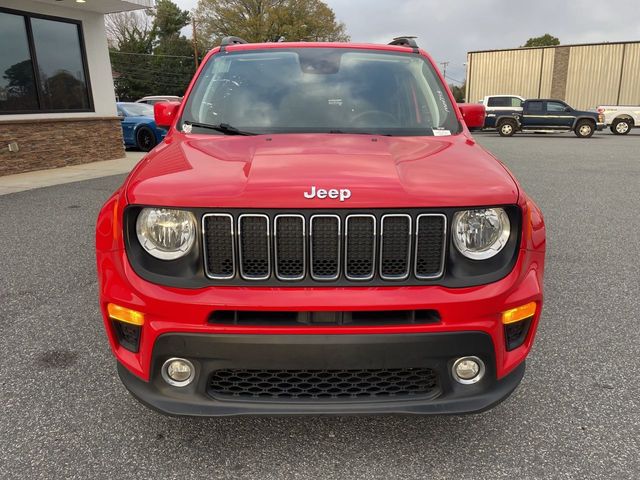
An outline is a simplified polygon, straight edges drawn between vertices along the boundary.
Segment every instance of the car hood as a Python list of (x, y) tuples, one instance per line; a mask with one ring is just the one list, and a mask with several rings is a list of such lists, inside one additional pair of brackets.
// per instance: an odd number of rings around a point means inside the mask
[(133, 116), (131, 118), (140, 123), (155, 123), (155, 118), (151, 116)]
[[(434, 207), (513, 204), (517, 202), (518, 186), (505, 167), (468, 137), (461, 135), (446, 137), (392, 137), (361, 135), (302, 134), (243, 136), (187, 135), (175, 133), (141, 161), (131, 174), (127, 183), (127, 199), (132, 204), (184, 207), (343, 208)], [(313, 186), (317, 189), (349, 189), (352, 196), (341, 202), (340, 198), (306, 198), (304, 194)]]
[(581, 116), (588, 116), (593, 117), (597, 119), (599, 114), (595, 111), (575, 111), (575, 113)]

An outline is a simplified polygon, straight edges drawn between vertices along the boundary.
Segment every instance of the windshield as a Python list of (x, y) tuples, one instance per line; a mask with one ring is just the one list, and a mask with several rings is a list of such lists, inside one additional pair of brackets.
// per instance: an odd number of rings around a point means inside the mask
[(461, 128), (445, 89), (428, 61), (419, 55), (368, 50), (315, 48), (277, 49), (242, 52), (229, 52), (216, 55), (207, 63), (187, 102), (180, 127), (188, 131), (195, 129), (198, 133), (223, 134), (217, 131), (187, 124), (217, 125), (226, 124), (247, 132), (260, 133), (295, 133), (312, 132), (396, 135), (446, 135), (459, 133)]
[(153, 106), (146, 104), (131, 103), (129, 104), (121, 104), (120, 109), (128, 116), (145, 116), (154, 117), (154, 110)]

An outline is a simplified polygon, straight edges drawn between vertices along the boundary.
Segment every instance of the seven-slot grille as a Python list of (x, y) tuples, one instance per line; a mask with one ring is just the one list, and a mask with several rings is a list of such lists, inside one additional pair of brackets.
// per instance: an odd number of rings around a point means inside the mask
[(234, 216), (228, 213), (212, 213), (203, 216), (203, 227), (205, 270), (208, 277), (217, 280), (239, 279), (254, 282), (275, 279), (285, 282), (308, 280), (314, 282), (327, 282), (344, 280), (355, 283), (373, 280), (400, 281), (411, 278), (419, 280), (437, 279), (443, 275), (446, 240), (446, 216), (438, 213), (424, 213), (411, 215), (406, 213), (387, 213), (375, 215), (367, 213), (325, 214), (304, 215), (291, 213), (278, 213), (269, 215), (261, 213), (245, 213)]

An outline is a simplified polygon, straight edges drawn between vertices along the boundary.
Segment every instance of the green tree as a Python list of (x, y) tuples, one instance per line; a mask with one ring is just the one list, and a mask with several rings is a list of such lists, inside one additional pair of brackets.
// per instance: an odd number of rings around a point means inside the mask
[(287, 41), (349, 41), (345, 25), (337, 20), (332, 9), (320, 0), (200, 0), (196, 12), (197, 20), (199, 25), (198, 36), (211, 47), (217, 45), (224, 36), (238, 36), (250, 42), (260, 42), (277, 41), (282, 38)]
[(158, 0), (156, 3), (156, 8), (151, 10), (148, 14), (153, 17), (154, 47), (153, 53), (157, 55), (169, 55), (188, 56), (192, 55), (192, 42), (180, 33), (183, 28), (191, 22), (189, 11), (181, 10), (172, 0)]
[(133, 12), (112, 15), (107, 18), (106, 24), (111, 50), (111, 60), (117, 96), (122, 100), (134, 100), (147, 95), (183, 95), (195, 70), (195, 61), (191, 42), (179, 32), (191, 21), (189, 11), (182, 11), (172, 0), (157, 0), (155, 8), (147, 10), (145, 15)]
[(151, 59), (150, 71), (159, 72), (159, 77), (163, 80), (161, 85), (155, 87), (157, 92), (161, 91), (165, 94), (182, 96), (195, 70), (195, 61), (192, 42), (181, 34), (182, 29), (191, 22), (189, 11), (181, 10), (172, 0), (157, 0), (155, 9), (150, 12), (153, 18), (153, 26), (156, 38), (153, 51), (154, 55)]
[(449, 86), (455, 99), (457, 103), (464, 103), (465, 101), (466, 85), (465, 83), (461, 84), (463, 85), (457, 86), (453, 84), (449, 84)]
[(526, 43), (522, 47), (536, 47), (555, 46), (560, 45), (560, 41), (558, 38), (547, 33), (541, 36), (528, 39)]
[(171, 38), (180, 37), (181, 30), (191, 21), (189, 12), (185, 10), (181, 10), (172, 0), (156, 0), (156, 7), (147, 13), (153, 17), (153, 25), (157, 36), (160, 41), (167, 38)]

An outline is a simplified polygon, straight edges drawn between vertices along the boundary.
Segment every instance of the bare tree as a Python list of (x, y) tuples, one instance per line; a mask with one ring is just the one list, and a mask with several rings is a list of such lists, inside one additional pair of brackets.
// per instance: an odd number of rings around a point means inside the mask
[(128, 44), (132, 41), (149, 38), (153, 37), (153, 22), (152, 18), (147, 12), (135, 11), (124, 12), (111, 14), (105, 16), (105, 26), (109, 48), (114, 49), (118, 49), (124, 44)]

